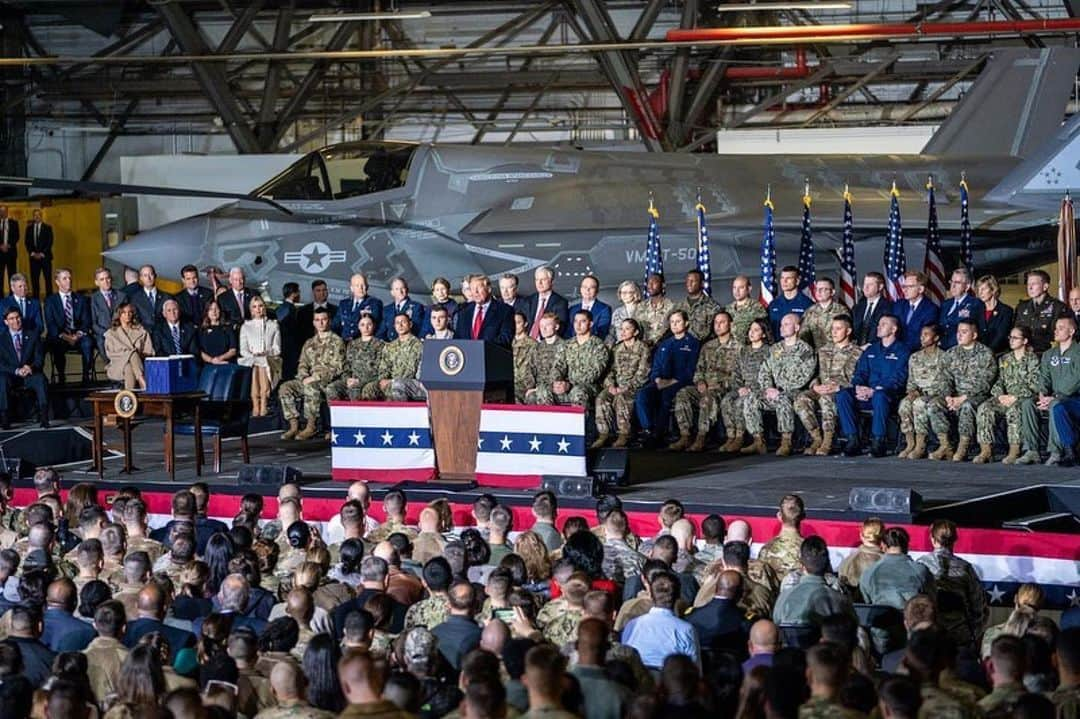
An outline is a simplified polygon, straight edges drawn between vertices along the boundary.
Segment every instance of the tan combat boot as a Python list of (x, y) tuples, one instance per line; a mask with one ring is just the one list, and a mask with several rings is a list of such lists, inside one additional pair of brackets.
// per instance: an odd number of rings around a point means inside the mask
[(612, 444), (612, 448), (623, 448), (627, 447), (629, 443), (631, 438), (630, 434), (626, 433), (619, 433), (616, 438), (615, 442)]
[(988, 463), (992, 461), (993, 452), (992, 451), (992, 445), (988, 443), (986, 444), (980, 444), (980, 452), (972, 461), (973, 463), (978, 464)]
[(754, 434), (752, 442), (739, 450), (740, 453), (749, 455), (754, 454), (762, 455), (766, 453), (767, 449), (763, 434)]
[(913, 432), (908, 432), (904, 434), (905, 442), (905, 448), (897, 454), (898, 458), (908, 458), (908, 457), (914, 449), (915, 445), (915, 436)]
[(959, 462), (964, 461), (971, 443), (970, 437), (960, 437), (956, 451), (951, 458), (953, 462)]
[(674, 451), (679, 451), (685, 449), (691, 442), (691, 436), (687, 433), (682, 433), (677, 441), (675, 441), (668, 445), (668, 449)]
[(719, 448), (719, 451), (727, 453), (737, 452), (741, 449), (745, 432), (745, 428), (741, 425), (735, 427), (726, 443)]
[(927, 435), (923, 434), (915, 434), (915, 445), (906, 456), (907, 459), (922, 459), (926, 457), (926, 445)]
[(609, 435), (606, 433), (601, 433), (597, 438), (590, 446), (590, 449), (598, 449), (604, 447), (610, 439)]
[(316, 433), (316, 418), (307, 418), (304, 429), (297, 434), (295, 436), (297, 440), (307, 440), (312, 438)]
[(939, 448), (929, 455), (929, 459), (934, 460), (943, 460), (953, 453), (953, 449), (950, 442), (948, 434), (943, 433), (938, 434)]
[(781, 443), (774, 455), (782, 457), (790, 456), (792, 452), (792, 433), (783, 433), (781, 436)]
[(280, 437), (281, 440), (290, 440), (296, 437), (300, 430), (299, 425), (299, 421), (296, 417), (292, 419), (288, 420), (289, 426), (287, 430)]
[(706, 433), (699, 433), (692, 444), (687, 448), (686, 452), (698, 453), (704, 450), (706, 439)]
[(811, 444), (806, 447), (804, 451), (804, 455), (808, 456), (816, 454), (823, 442), (823, 436), (820, 430), (815, 429), (810, 432), (812, 440)]
[(830, 431), (823, 431), (822, 440), (820, 445), (816, 451), (816, 456), (828, 456), (831, 452), (834, 439), (834, 433)]
[(1021, 444), (1010, 444), (1008, 453), (1002, 460), (1002, 464), (1014, 464), (1021, 455)]

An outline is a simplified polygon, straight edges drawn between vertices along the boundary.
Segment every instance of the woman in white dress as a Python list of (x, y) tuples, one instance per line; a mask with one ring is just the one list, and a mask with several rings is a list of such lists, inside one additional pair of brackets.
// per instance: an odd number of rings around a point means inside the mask
[(253, 410), (252, 416), (266, 416), (270, 392), (280, 379), (281, 367), (281, 350), (279, 326), (276, 320), (267, 318), (265, 302), (260, 296), (254, 296), (250, 303), (251, 319), (244, 322), (240, 329), (239, 342), (240, 355), (238, 361), (240, 365), (252, 367), (252, 381), (251, 386)]

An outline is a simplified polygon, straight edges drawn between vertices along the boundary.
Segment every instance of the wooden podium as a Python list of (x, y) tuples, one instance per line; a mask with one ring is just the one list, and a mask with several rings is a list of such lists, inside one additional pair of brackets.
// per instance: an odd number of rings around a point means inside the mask
[(424, 343), (420, 379), (427, 391), (437, 470), (440, 480), (452, 482), (472, 482), (476, 480), (476, 465), (482, 405), (485, 401), (498, 402), (513, 402), (513, 363), (511, 351), (495, 344), (473, 340), (432, 340)]

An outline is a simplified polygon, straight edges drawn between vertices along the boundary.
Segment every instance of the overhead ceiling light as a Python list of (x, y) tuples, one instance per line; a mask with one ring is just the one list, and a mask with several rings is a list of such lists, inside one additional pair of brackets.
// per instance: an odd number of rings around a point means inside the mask
[(853, 3), (847, 2), (821, 2), (806, 1), (802, 2), (784, 2), (740, 3), (720, 4), (716, 6), (716, 12), (761, 11), (802, 10), (851, 9)]
[(404, 11), (372, 12), (354, 13), (313, 15), (308, 18), (308, 22), (338, 23), (343, 22), (366, 21), (423, 19), (431, 17), (431, 11), (424, 10), (422, 11)]

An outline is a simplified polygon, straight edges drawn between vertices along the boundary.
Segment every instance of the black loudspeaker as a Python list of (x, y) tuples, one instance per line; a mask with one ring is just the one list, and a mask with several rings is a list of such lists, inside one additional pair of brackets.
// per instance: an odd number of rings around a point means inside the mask
[(855, 511), (879, 514), (904, 514), (908, 515), (919, 512), (922, 507), (922, 498), (920, 494), (909, 488), (854, 487), (849, 492), (849, 509)]
[(300, 483), (303, 479), (303, 473), (299, 469), (286, 465), (250, 465), (244, 464), (238, 471), (237, 484), (251, 484), (280, 486), (286, 483)]
[(590, 455), (590, 461), (589, 474), (593, 477), (604, 487), (621, 487), (628, 486), (630, 481), (628, 466), (629, 452), (624, 448), (609, 448), (597, 450)]
[(592, 477), (577, 477), (553, 475), (544, 475), (541, 480), (540, 491), (552, 491), (558, 498), (593, 498), (599, 496), (600, 483)]

